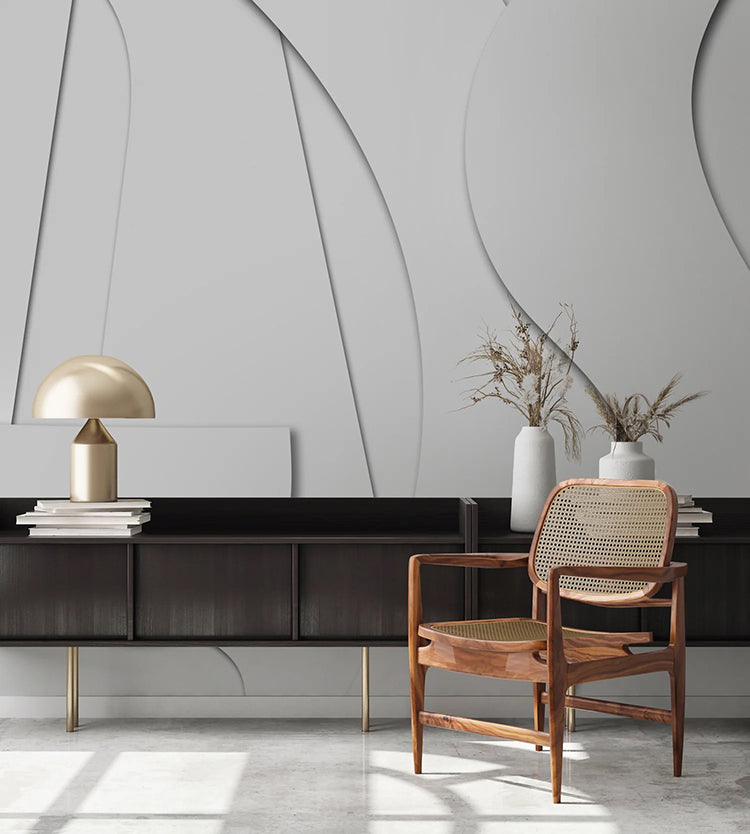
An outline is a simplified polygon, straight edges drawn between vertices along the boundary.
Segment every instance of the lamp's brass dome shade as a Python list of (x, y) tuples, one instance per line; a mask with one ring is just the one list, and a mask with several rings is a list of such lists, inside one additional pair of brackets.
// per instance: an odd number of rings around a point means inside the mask
[(152, 418), (156, 416), (153, 397), (146, 383), (134, 369), (124, 362), (112, 357), (100, 355), (74, 357), (62, 363), (49, 373), (38, 388), (33, 402), (32, 416), (40, 418)]

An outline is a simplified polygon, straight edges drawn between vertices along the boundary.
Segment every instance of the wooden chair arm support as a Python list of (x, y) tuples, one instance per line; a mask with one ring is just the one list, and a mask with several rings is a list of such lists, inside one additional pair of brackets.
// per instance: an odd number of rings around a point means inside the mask
[(411, 557), (410, 562), (416, 564), (427, 564), (446, 565), (462, 567), (493, 568), (527, 567), (529, 555), (528, 553), (444, 553), (440, 554), (416, 554)]
[[(662, 583), (673, 582), (672, 600), (657, 601), (671, 607), (670, 630), (670, 645), (684, 652), (685, 637), (684, 630), (684, 578), (687, 573), (687, 564), (677, 562), (663, 567), (559, 566), (552, 567), (547, 574), (547, 614), (548, 648), (549, 657), (564, 658), (563, 646), (559, 581), (562, 576), (578, 576)], [(648, 605), (651, 601), (645, 599), (641, 601)]]
[(590, 566), (577, 565), (565, 566), (555, 566), (549, 570), (548, 579), (549, 586), (559, 586), (559, 578), (564, 576), (575, 577), (586, 577), (630, 581), (638, 581), (664, 583), (671, 582), (687, 574), (687, 564), (676, 562), (662, 567)]
[(422, 641), (417, 633), (423, 617), (420, 571), (422, 564), (428, 564), (484, 568), (527, 567), (529, 553), (443, 553), (441, 554), (415, 554), (409, 559), (408, 612), (408, 624), (410, 655), (410, 663), (414, 666), (417, 662), (417, 648)]

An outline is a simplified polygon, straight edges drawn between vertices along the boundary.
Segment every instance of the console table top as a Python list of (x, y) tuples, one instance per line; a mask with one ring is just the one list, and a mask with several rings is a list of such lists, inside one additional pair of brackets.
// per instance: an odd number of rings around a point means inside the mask
[[(524, 548), (530, 546), (531, 534), (510, 532), (510, 498), (210, 498), (156, 498), (152, 500), (152, 519), (139, 534), (131, 537), (31, 537), (15, 523), (15, 516), (32, 509), (36, 498), (0, 498), (0, 544), (65, 542), (135, 544), (204, 543), (216, 544), (267, 543), (291, 544), (298, 543), (412, 543), (417, 547), (426, 543), (461, 545), (466, 541), (465, 518), (473, 514), (474, 540), (483, 549)], [(713, 513), (714, 523), (702, 525), (699, 537), (678, 538), (678, 546), (694, 547), (709, 542), (715, 544), (750, 544), (750, 498), (698, 498), (695, 503)]]

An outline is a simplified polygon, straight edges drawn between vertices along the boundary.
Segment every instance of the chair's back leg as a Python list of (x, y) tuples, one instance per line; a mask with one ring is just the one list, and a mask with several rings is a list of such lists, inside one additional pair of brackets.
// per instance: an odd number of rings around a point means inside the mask
[(684, 729), (684, 706), (685, 684), (684, 663), (679, 670), (676, 662), (674, 672), (670, 674), (671, 692), (672, 722), (673, 757), (673, 768), (674, 776), (679, 777), (682, 772)]
[[(545, 706), (542, 700), (542, 694), (545, 689), (545, 684), (533, 682), (534, 724), (534, 729), (543, 733), (545, 724)], [(535, 750), (540, 751), (543, 749), (541, 745), (535, 745)]]
[(418, 664), (410, 668), (411, 721), (413, 749), (414, 770), (415, 774), (422, 774), (423, 725), (420, 720), (419, 713), (424, 709), (425, 680), (427, 668)]
[[(545, 683), (533, 683), (534, 717), (534, 729), (543, 733), (545, 725), (545, 706), (541, 699), (542, 694), (545, 689)], [(532, 591), (532, 619), (540, 621), (546, 621), (547, 616), (546, 605), (546, 598), (535, 584)], [(535, 750), (540, 751), (543, 749), (541, 745), (535, 745)]]
[(684, 732), (685, 690), (685, 678), (686, 664), (684, 620), (685, 616), (684, 603), (684, 578), (680, 577), (673, 584), (673, 595), (670, 642), (674, 651), (674, 666), (670, 676), (673, 752), (673, 771), (675, 776), (681, 776), (682, 768)]

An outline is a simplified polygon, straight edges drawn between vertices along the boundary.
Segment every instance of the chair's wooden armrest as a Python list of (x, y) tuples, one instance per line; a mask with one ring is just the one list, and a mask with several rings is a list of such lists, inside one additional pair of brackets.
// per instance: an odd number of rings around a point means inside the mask
[(663, 567), (591, 566), (578, 565), (562, 566), (556, 566), (550, 569), (548, 576), (549, 583), (553, 584), (555, 579), (563, 576), (596, 578), (616, 580), (654, 582), (662, 583), (671, 582), (687, 574), (687, 564), (676, 562)]
[(411, 561), (424, 564), (449, 565), (463, 567), (494, 568), (527, 567), (529, 555), (528, 553), (443, 553), (441, 554), (416, 554), (411, 557)]

